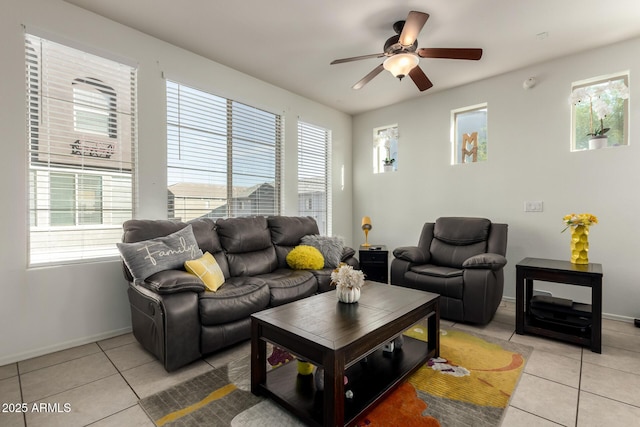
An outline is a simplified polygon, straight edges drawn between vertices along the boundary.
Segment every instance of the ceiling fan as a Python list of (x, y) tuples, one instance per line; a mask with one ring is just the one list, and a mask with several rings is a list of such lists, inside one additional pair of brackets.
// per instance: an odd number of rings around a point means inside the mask
[(479, 60), (482, 55), (482, 49), (472, 48), (418, 48), (417, 37), (430, 15), (422, 12), (410, 11), (406, 21), (398, 21), (393, 24), (393, 29), (397, 33), (386, 41), (382, 53), (332, 60), (331, 65), (372, 58), (379, 58), (386, 57), (383, 63), (379, 65), (354, 85), (353, 89), (360, 89), (385, 69), (401, 80), (408, 74), (420, 91), (425, 91), (434, 85), (419, 66), (419, 58), (433, 58)]

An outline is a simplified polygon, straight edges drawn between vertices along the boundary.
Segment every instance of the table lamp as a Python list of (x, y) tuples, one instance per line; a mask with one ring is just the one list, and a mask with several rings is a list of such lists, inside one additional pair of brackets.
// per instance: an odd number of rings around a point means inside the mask
[(362, 219), (362, 225), (361, 227), (364, 232), (365, 236), (365, 243), (361, 246), (367, 247), (371, 246), (368, 242), (368, 233), (372, 228), (371, 220), (369, 216), (364, 216)]

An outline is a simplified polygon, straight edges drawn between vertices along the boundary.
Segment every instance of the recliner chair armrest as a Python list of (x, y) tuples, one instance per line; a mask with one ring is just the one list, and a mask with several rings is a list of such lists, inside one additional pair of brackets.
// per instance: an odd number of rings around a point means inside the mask
[(394, 249), (393, 253), (394, 257), (413, 263), (418, 264), (427, 264), (430, 260), (430, 254), (426, 252), (419, 247), (415, 246), (406, 246)]
[(507, 263), (507, 261), (505, 257), (501, 255), (493, 253), (486, 253), (473, 256), (464, 261), (463, 268), (482, 269), (490, 269), (494, 271), (497, 271), (503, 268)]
[(197, 276), (181, 270), (165, 270), (153, 274), (146, 279), (140, 285), (158, 294), (170, 294), (182, 292), (195, 292), (197, 293), (205, 291), (205, 287), (202, 281)]

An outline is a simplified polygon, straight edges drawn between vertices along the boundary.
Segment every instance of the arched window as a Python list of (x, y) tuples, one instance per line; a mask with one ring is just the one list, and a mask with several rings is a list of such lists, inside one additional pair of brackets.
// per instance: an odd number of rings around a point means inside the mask
[(116, 95), (114, 89), (106, 85), (98, 79), (89, 77), (85, 78), (78, 78), (73, 81), (74, 123), (74, 131), (108, 136), (111, 138), (117, 138), (116, 107)]

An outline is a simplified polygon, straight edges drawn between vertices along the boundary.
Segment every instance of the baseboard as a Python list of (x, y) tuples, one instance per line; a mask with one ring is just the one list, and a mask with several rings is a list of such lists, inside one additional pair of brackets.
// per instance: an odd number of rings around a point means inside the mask
[[(634, 319), (633, 317), (625, 316), (614, 314), (606, 313), (602, 313), (603, 320), (604, 319), (613, 320), (628, 323), (634, 323)], [(512, 297), (503, 296), (502, 300), (506, 302), (514, 303), (515, 305), (515, 299), (516, 298)]]
[(132, 331), (132, 327), (127, 327), (121, 329), (115, 330), (64, 342), (58, 343), (53, 345), (32, 350), (26, 352), (9, 355), (0, 358), (0, 366), (1, 366), (41, 356), (63, 350), (111, 338), (128, 333)]

